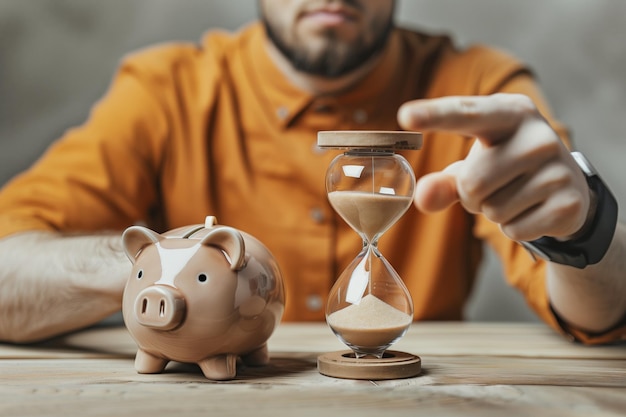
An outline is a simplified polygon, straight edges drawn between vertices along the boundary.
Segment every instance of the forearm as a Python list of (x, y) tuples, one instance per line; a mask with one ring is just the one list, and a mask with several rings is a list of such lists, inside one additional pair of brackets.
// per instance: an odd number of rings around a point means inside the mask
[(600, 263), (579, 269), (553, 264), (548, 265), (547, 283), (549, 296), (552, 306), (558, 315), (569, 324), (582, 330), (594, 332), (600, 332), (615, 326), (626, 314), (626, 225), (618, 224), (616, 232), (608, 252)]
[(119, 235), (79, 236), (64, 236), (43, 232), (29, 232), (0, 240), (0, 340), (16, 342), (30, 342), (47, 338), (93, 324), (120, 309), (123, 290), (131, 266), (124, 254)]

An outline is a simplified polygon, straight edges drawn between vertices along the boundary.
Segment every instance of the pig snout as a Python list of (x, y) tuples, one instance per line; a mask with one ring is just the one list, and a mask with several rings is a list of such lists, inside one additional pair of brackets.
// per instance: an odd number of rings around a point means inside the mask
[(151, 328), (161, 330), (170, 330), (175, 328), (181, 324), (184, 318), (186, 307), (185, 301), (181, 293), (176, 288), (159, 285), (155, 285), (142, 290), (138, 295), (135, 302), (135, 315), (139, 324)]

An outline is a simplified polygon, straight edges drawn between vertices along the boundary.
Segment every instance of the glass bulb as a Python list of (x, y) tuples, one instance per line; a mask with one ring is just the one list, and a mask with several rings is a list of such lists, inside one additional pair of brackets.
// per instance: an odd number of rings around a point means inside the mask
[(363, 249), (340, 276), (331, 290), (326, 310), (327, 322), (339, 339), (353, 350), (357, 358), (371, 355), (382, 358), (385, 350), (403, 336), (411, 324), (413, 316), (413, 304), (408, 290), (395, 270), (378, 250), (378, 240), (406, 211), (412, 204), (415, 185), (415, 175), (405, 158), (389, 150), (359, 148), (349, 150), (333, 160), (327, 171), (326, 186), (329, 200), (335, 211), (363, 238)]

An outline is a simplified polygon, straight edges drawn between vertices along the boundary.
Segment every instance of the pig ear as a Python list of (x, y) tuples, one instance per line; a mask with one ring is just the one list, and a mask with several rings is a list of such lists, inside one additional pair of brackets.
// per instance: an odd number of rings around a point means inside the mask
[(122, 241), (125, 253), (132, 263), (135, 263), (136, 258), (144, 247), (158, 242), (162, 239), (161, 235), (147, 228), (140, 226), (132, 226), (125, 230), (122, 236)]
[(225, 252), (231, 264), (231, 270), (236, 271), (242, 269), (245, 263), (245, 245), (243, 237), (241, 233), (235, 229), (230, 227), (218, 227), (210, 230), (206, 236), (202, 238), (200, 244), (205, 245), (216, 246)]

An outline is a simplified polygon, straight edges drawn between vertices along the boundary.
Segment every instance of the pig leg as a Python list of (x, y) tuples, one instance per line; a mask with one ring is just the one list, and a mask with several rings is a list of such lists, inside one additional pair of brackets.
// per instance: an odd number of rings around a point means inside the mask
[(267, 344), (263, 344), (262, 346), (256, 349), (244, 356), (242, 358), (245, 364), (252, 366), (258, 366), (267, 365), (269, 362), (269, 354)]
[(138, 373), (147, 373), (145, 374), (159, 373), (163, 371), (168, 362), (168, 360), (155, 356), (143, 350), (139, 349), (136, 355), (135, 360), (135, 368)]
[(233, 379), (236, 375), (236, 369), (237, 355), (233, 354), (224, 354), (205, 359), (199, 362), (197, 362), (206, 378), (213, 380), (224, 380)]

